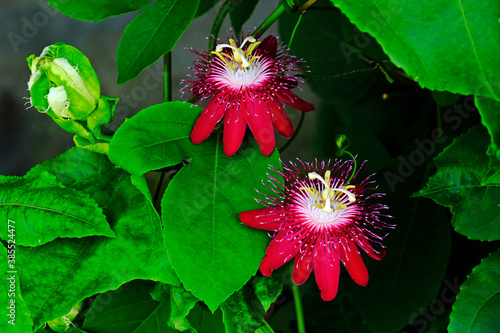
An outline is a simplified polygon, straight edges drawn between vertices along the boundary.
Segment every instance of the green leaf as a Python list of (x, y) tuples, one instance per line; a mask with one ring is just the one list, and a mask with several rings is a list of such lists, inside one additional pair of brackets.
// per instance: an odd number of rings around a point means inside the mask
[[(245, 22), (250, 18), (256, 7), (258, 1), (254, 0), (241, 0), (231, 7), (230, 12), (230, 19), (235, 32), (239, 36), (242, 31), (242, 28)], [(244, 32), (243, 36), (246, 37), (246, 35)]]
[(261, 304), (249, 286), (245, 286), (229, 297), (225, 302), (221, 304), (221, 308), (223, 315), (223, 319), (226, 329), (226, 333), (242, 333), (253, 332), (264, 325), (263, 322), (264, 310)]
[(121, 284), (134, 279), (148, 279), (171, 284), (178, 283), (171, 267), (162, 239), (160, 219), (150, 202), (131, 182), (129, 174), (113, 166), (105, 156), (77, 148), (73, 148), (60, 156), (37, 167), (35, 171), (47, 171), (53, 173), (63, 185), (70, 186), (87, 193), (103, 208), (112, 229), (116, 235), (116, 239), (101, 237), (90, 237), (79, 239), (59, 239), (36, 248), (18, 247), (19, 260), (24, 263), (19, 268), (21, 287), (25, 301), (32, 314), (36, 328), (48, 321), (68, 313), (75, 304), (86, 297), (109, 290), (118, 288)]
[(268, 157), (262, 155), (254, 144), (238, 151), (233, 157), (228, 157), (223, 153), (221, 136), (214, 139), (209, 139), (200, 145), (205, 152), (193, 159), (192, 163), (180, 170), (170, 183), (162, 200), (162, 214), (165, 242), (174, 268), (185, 288), (207, 304), (210, 310), (215, 311), (219, 304), (244, 285), (257, 270), (270, 239), (267, 234), (243, 225), (238, 218), (238, 213), (260, 207), (254, 200), (255, 188), (261, 188), (261, 182), (268, 170), (268, 164), (280, 166), (277, 151)]
[(197, 9), (200, 0), (157, 0), (138, 15), (133, 20), (126, 28), (119, 44), (117, 52), (118, 84), (121, 84), (134, 78), (147, 67), (151, 65), (166, 53), (172, 50), (181, 36), (193, 19)]
[(169, 326), (174, 328), (180, 331), (184, 331), (192, 327), (186, 318), (186, 317), (199, 300), (189, 292), (182, 287), (177, 287), (173, 286), (170, 290), (170, 294), (171, 310), (169, 321)]
[(0, 314), (2, 319), (0, 322), (0, 331), (4, 333), (29, 333), (33, 332), (32, 326), (33, 322), (29, 311), (25, 303), (21, 294), (19, 277), (16, 271), (16, 267), (21, 264), (16, 258), (16, 248), (14, 242), (8, 242), (7, 249), (2, 245), (0, 245), (0, 257), (2, 270), (3, 288), (0, 294), (1, 309)]
[(500, 151), (499, 153), (500, 145), (500, 103), (494, 100), (484, 98), (480, 97), (475, 97), (475, 104), (477, 107), (481, 116), (482, 124), (486, 127), (491, 138), (491, 153), (496, 160), (500, 159)]
[(473, 270), (461, 287), (453, 307), (448, 328), (448, 332), (453, 333), (489, 333), (498, 332), (499, 322), (498, 315), (500, 312), (500, 251), (497, 250), (484, 259)]
[(367, 0), (361, 1), (331, 0), (333, 4), (342, 10), (359, 29), (372, 35), (382, 46), (394, 64), (402, 69), (422, 86), (434, 90), (444, 90), (465, 95), (473, 94), (499, 100), (500, 94), (495, 78), (500, 77), (500, 69), (497, 65), (497, 56), (500, 52), (500, 44), (491, 42), (498, 38), (498, 19), (500, 15), (500, 2), (493, 0), (487, 0), (480, 3), (472, 0), (442, 0), (437, 3), (430, 0), (415, 2), (403, 2), (388, 0)]
[(471, 239), (482, 240), (500, 240), (500, 209), (498, 205), (500, 194), (499, 183), (498, 179), (489, 179), (490, 174), (498, 171), (498, 169), (489, 169), (489, 160), (486, 153), (489, 141), (484, 127), (476, 126), (465, 134), (455, 139), (452, 144), (434, 159), (437, 169), (436, 174), (430, 177), (425, 188), (414, 195), (430, 198), (439, 204), (450, 208), (453, 215), (452, 223), (455, 230)]
[(201, 112), (201, 108), (182, 102), (168, 102), (155, 105), (142, 110), (124, 123), (115, 133), (109, 147), (109, 158), (115, 164), (133, 174), (140, 175), (146, 172), (181, 163), (183, 159), (191, 158), (202, 151), (199, 145), (192, 145), (189, 135), (197, 118)]
[(42, 172), (35, 176), (27, 176), (23, 178), (0, 177), (0, 219), (4, 227), (0, 230), (0, 237), (3, 241), (8, 239), (8, 232), (7, 223), (11, 224), (16, 236), (16, 244), (26, 246), (37, 246), (45, 244), (57, 238), (79, 238), (94, 235), (116, 237), (107, 222), (102, 210), (90, 196), (74, 189), (61, 186), (53, 175), (46, 172)]
[(47, 0), (50, 5), (59, 11), (75, 19), (89, 21), (97, 22), (107, 18), (139, 10), (149, 4), (150, 0), (107, 0), (103, 1), (95, 0), (74, 0), (70, 1), (66, 0)]
[[(87, 331), (98, 333), (112, 333), (133, 332), (137, 328), (154, 313), (158, 311), (161, 302), (154, 301), (148, 293), (153, 285), (152, 281), (135, 280), (121, 286), (116, 290), (111, 290), (99, 295), (95, 300), (85, 316), (82, 328)], [(158, 321), (163, 322), (162, 326), (166, 328), (167, 316)]]
[(271, 277), (255, 277), (252, 282), (254, 287), (256, 296), (260, 301), (263, 307), (266, 312), (268, 311), (272, 303), (274, 303), (281, 293), (283, 287), (283, 283)]

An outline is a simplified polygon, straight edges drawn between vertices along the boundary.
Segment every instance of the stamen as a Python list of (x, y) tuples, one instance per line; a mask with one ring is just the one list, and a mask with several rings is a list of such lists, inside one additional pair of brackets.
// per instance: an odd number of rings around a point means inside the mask
[[(215, 51), (210, 52), (217, 55), (222, 59), (226, 65), (230, 66), (233, 71), (235, 71), (234, 66), (226, 60), (223, 56), (228, 58), (239, 65), (239, 69), (242, 70), (248, 68), (255, 59), (259, 58), (259, 56), (252, 56), (252, 53), (257, 45), (261, 43), (256, 41), (256, 40), (253, 36), (249, 36), (245, 38), (239, 48), (234, 39), (229, 39), (229, 44), (217, 44)], [(222, 52), (224, 48), (228, 48), (232, 50), (232, 56), (226, 53)], [(243, 52), (243, 48), (247, 41), (251, 43), (247, 50)]]
[(339, 200), (335, 200), (339, 194), (338, 192), (345, 194), (348, 198), (349, 202), (355, 202), (356, 200), (355, 195), (348, 190), (356, 187), (353, 185), (343, 186), (339, 188), (330, 187), (331, 175), (331, 170), (326, 170), (324, 178), (315, 172), (312, 172), (308, 174), (309, 179), (314, 180), (318, 180), (323, 183), (325, 188), (321, 194), (316, 188), (299, 188), (302, 190), (306, 190), (314, 196), (314, 198), (321, 201), (321, 203), (317, 203), (312, 206), (320, 208), (325, 212), (328, 213), (334, 212), (331, 206), (332, 201), (337, 203), (336, 210), (348, 207)]

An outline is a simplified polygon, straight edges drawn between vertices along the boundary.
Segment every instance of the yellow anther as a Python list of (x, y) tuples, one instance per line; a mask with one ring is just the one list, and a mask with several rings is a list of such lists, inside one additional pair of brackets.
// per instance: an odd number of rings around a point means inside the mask
[(331, 175), (331, 171), (327, 170), (325, 173), (324, 178), (315, 172), (312, 172), (308, 174), (309, 179), (314, 180), (318, 180), (323, 183), (324, 189), (320, 195), (319, 189), (313, 188), (300, 188), (301, 190), (305, 190), (312, 194), (315, 199), (321, 201), (321, 203), (315, 203), (312, 207), (319, 207), (325, 212), (329, 213), (333, 212), (331, 203), (333, 202), (337, 203), (335, 210), (336, 210), (348, 207), (340, 201), (336, 200), (341, 194), (345, 194), (348, 198), (349, 202), (355, 202), (356, 200), (355, 196), (352, 192), (348, 191), (356, 187), (354, 185), (350, 185), (344, 186), (337, 188), (330, 187)]
[[(256, 41), (255, 37), (250, 36), (246, 38), (238, 48), (235, 39), (229, 39), (229, 44), (218, 44), (215, 50), (210, 53), (218, 55), (224, 62), (227, 65), (235, 72), (235, 66), (231, 63), (235, 62), (241, 71), (249, 67), (254, 60), (259, 58), (259, 56), (252, 56), (252, 53), (257, 45), (261, 43)], [(232, 51), (232, 55), (222, 52), (224, 48), (230, 48)], [(245, 52), (243, 48), (247, 42), (251, 43)]]

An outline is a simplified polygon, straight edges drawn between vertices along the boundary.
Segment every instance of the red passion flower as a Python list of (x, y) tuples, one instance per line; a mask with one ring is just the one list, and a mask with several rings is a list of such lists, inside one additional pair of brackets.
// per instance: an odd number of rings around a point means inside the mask
[[(273, 270), (279, 268), (294, 257), (292, 280), (299, 285), (304, 283), (314, 268), (315, 277), (323, 300), (328, 301), (335, 298), (338, 288), (341, 261), (355, 283), (365, 287), (369, 279), (367, 270), (358, 248), (362, 248), (372, 259), (381, 260), (385, 254), (382, 244), (383, 237), (374, 233), (371, 229), (395, 228), (381, 220), (390, 217), (382, 213), (388, 206), (380, 203), (367, 203), (381, 197), (381, 193), (365, 194), (376, 189), (370, 176), (357, 184), (347, 180), (352, 172), (353, 161), (334, 161), (333, 165), (322, 162), (304, 163), (299, 160), (299, 164), (283, 165), (283, 171), (273, 170), (283, 178), (283, 183), (270, 174), (267, 187), (274, 191), (274, 196), (266, 195), (258, 201), (268, 208), (242, 212), (239, 216), (242, 222), (248, 226), (274, 232), (274, 236), (260, 265), (260, 270), (263, 275), (270, 276)], [(374, 249), (374, 244), (378, 245), (378, 250)]]
[(183, 80), (185, 93), (192, 93), (196, 103), (211, 100), (204, 108), (191, 133), (191, 139), (194, 144), (201, 143), (211, 134), (217, 124), (224, 116), (223, 144), (225, 154), (230, 157), (239, 149), (245, 134), (247, 124), (259, 144), (261, 152), (265, 155), (270, 155), (275, 147), (274, 130), (284, 137), (291, 137), (294, 131), (293, 126), (284, 108), (285, 103), (304, 112), (314, 111), (314, 105), (306, 102), (290, 91), (298, 85), (299, 80), (288, 72), (303, 71), (304, 67), (297, 66), (303, 61), (287, 53), (288, 49), (278, 43), (277, 38), (271, 35), (260, 41), (250, 35), (238, 43), (229, 35), (229, 44), (222, 44), (219, 40), (214, 50), (208, 48), (202, 52), (191, 50), (199, 56), (194, 63), (194, 75), (188, 75), (193, 80)]

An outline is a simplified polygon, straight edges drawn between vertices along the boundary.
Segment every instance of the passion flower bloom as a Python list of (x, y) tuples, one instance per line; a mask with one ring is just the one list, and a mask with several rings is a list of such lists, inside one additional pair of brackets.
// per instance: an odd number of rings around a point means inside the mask
[[(341, 261), (354, 281), (361, 286), (366, 286), (369, 279), (368, 272), (358, 249), (359, 247), (373, 259), (380, 260), (386, 255), (382, 243), (383, 237), (376, 234), (370, 229), (382, 229), (395, 227), (380, 220), (390, 217), (382, 213), (388, 206), (380, 203), (367, 203), (382, 196), (381, 193), (366, 194), (376, 188), (370, 176), (356, 185), (353, 181), (357, 173), (353, 175), (353, 180), (348, 181), (352, 171), (353, 161), (344, 161), (336, 160), (331, 167), (329, 163), (304, 163), (300, 161), (300, 165), (283, 166), (283, 171), (274, 168), (275, 172), (283, 177), (284, 183), (270, 175), (267, 187), (273, 191), (274, 195), (266, 195), (258, 201), (268, 207), (239, 213), (240, 220), (248, 226), (274, 232), (274, 237), (266, 251), (266, 255), (260, 265), (261, 274), (271, 276), (273, 270), (279, 268), (294, 257), (292, 280), (298, 285), (304, 283), (314, 269), (315, 277), (323, 300), (328, 301), (334, 299), (337, 294)], [(374, 245), (378, 245), (379, 249), (375, 249)]]
[(278, 43), (275, 36), (271, 35), (259, 41), (250, 35), (238, 44), (234, 39), (229, 38), (229, 44), (223, 44), (219, 41), (214, 50), (208, 49), (202, 52), (192, 51), (201, 57), (194, 62), (194, 75), (188, 75), (195, 80), (184, 80), (186, 92), (192, 93), (197, 103), (210, 99), (196, 123), (191, 133), (191, 139), (194, 144), (201, 143), (210, 135), (219, 121), (224, 117), (224, 127), (223, 142), (225, 155), (231, 156), (238, 150), (242, 142), (247, 124), (260, 146), (261, 153), (269, 156), (275, 148), (274, 130), (284, 137), (291, 137), (294, 131), (293, 126), (284, 108), (285, 103), (304, 112), (314, 111), (314, 105), (306, 102), (290, 91), (298, 85), (299, 80), (288, 72), (301, 71), (305, 69), (297, 65), (303, 61), (287, 53), (288, 49)]

